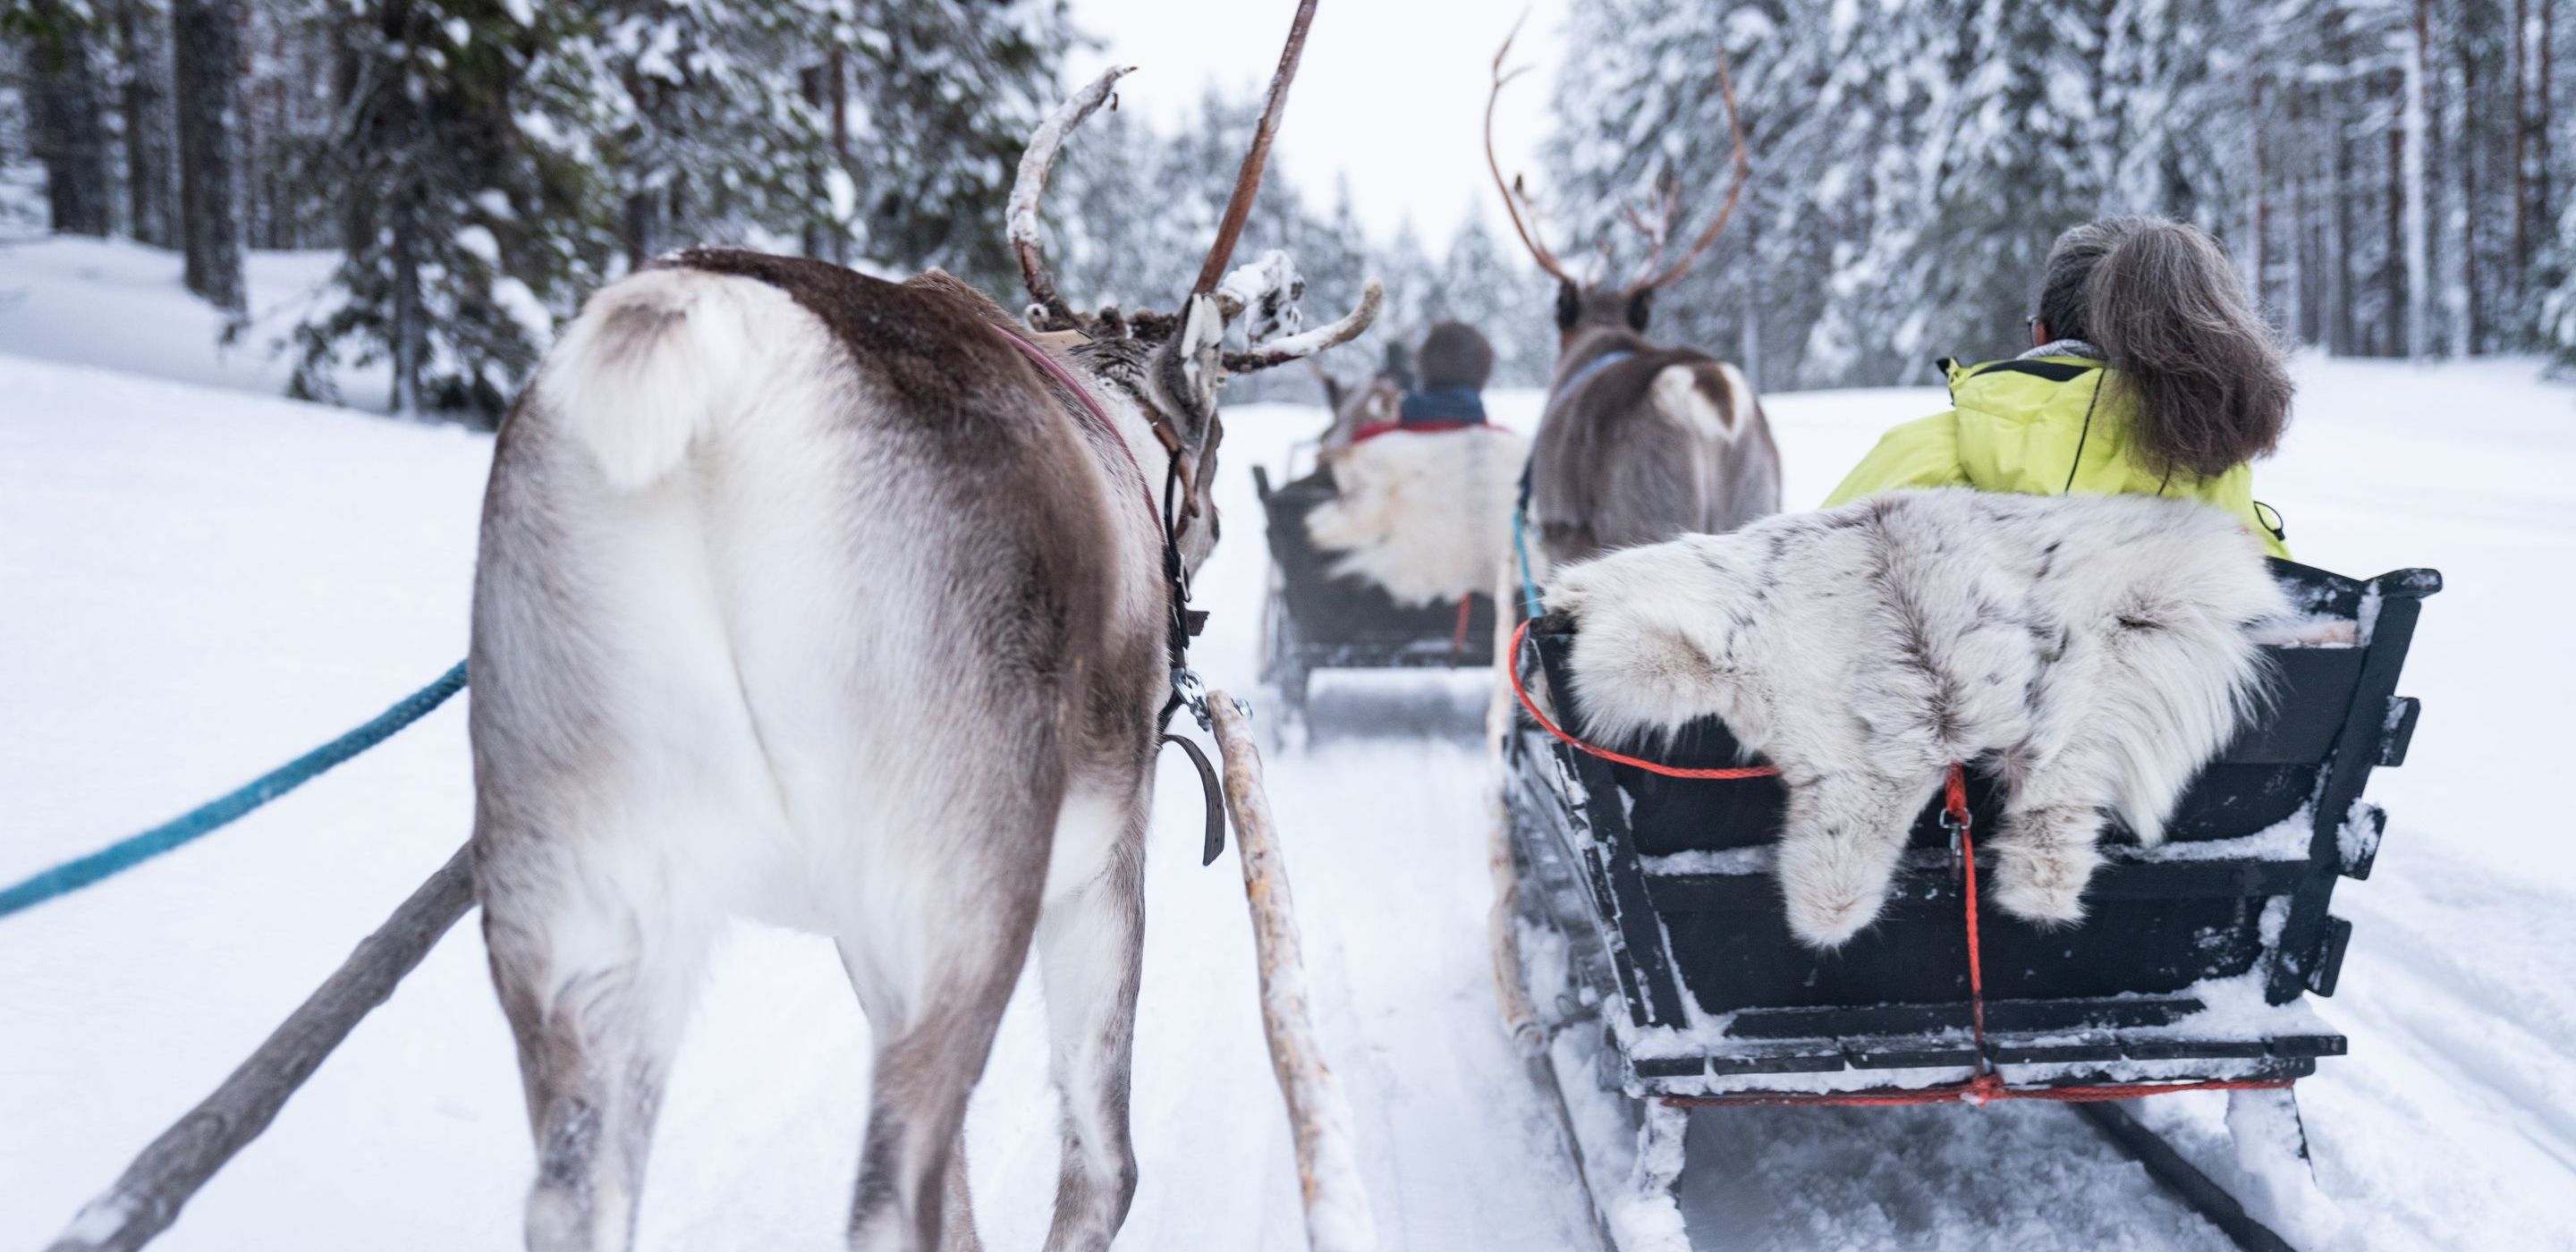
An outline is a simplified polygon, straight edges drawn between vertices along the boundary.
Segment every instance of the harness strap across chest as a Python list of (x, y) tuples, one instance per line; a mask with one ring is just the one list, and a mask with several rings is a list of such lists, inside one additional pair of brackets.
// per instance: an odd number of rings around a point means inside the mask
[[(1203, 843), (1203, 864), (1212, 863), (1224, 846), (1225, 816), (1218, 776), (1203, 752), (1191, 740), (1161, 732), (1180, 708), (1189, 707), (1204, 727), (1210, 722), (1204, 689), (1186, 662), (1186, 645), (1203, 624), (1206, 614), (1190, 611), (1187, 575), (1177, 547), (1176, 496), (1184, 485), (1179, 440), (1164, 424), (1153, 423), (1153, 431), (1168, 453), (1168, 467), (1161, 508), (1156, 507), (1149, 479), (1119, 427), (1092, 391), (1051, 352), (1009, 327), (996, 324), (995, 329), (1045, 375), (1076, 398), (1081, 414), (1110, 437), (1135, 475), (1148, 520), (1161, 539), (1161, 561), (1169, 595), (1167, 650), (1172, 676), (1172, 689), (1157, 719), (1159, 743), (1180, 745), (1200, 776), (1207, 814)], [(1195, 513), (1195, 490), (1190, 509)]]

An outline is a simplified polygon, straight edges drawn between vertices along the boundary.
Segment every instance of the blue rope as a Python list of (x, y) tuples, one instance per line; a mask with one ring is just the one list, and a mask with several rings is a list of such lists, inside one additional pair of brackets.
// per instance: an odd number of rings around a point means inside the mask
[(1524, 598), (1524, 616), (1534, 618), (1542, 614), (1543, 600), (1531, 574), (1531, 567), (1525, 540), (1525, 527), (1526, 507), (1516, 509), (1513, 517), (1515, 546)]
[(467, 666), (461, 661), (434, 682), (402, 700), (377, 717), (240, 788), (171, 821), (35, 875), (0, 892), (0, 917), (5, 917), (110, 877), (226, 826), (375, 745), (434, 710), (467, 685)]

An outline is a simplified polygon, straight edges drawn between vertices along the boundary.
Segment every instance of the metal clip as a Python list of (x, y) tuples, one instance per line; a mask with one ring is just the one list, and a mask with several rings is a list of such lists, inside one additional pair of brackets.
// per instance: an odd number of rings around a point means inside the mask
[(1940, 826), (1947, 835), (1947, 845), (1950, 871), (1954, 876), (1963, 872), (1963, 835), (1967, 824), (1945, 806), (1939, 817)]
[(1208, 702), (1207, 690), (1201, 678), (1187, 666), (1177, 666), (1172, 670), (1171, 685), (1175, 694), (1189, 711), (1203, 731), (1213, 733), (1213, 719)]

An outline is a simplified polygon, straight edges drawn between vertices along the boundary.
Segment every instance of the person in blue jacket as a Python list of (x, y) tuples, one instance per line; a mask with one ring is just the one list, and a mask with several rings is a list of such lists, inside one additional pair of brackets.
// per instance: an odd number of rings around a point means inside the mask
[(1435, 323), (1427, 332), (1412, 362), (1419, 385), (1408, 387), (1399, 401), (1397, 421), (1390, 423), (1380, 420), (1363, 425), (1354, 435), (1353, 443), (1396, 430), (1428, 433), (1488, 425), (1480, 394), (1491, 376), (1496, 356), (1489, 341), (1472, 327), (1452, 320)]

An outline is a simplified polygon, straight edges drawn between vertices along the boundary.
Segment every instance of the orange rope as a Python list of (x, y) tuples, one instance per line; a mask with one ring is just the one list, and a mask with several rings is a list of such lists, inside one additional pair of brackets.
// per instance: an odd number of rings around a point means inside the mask
[[(2067, 1103), (2104, 1102), (2191, 1091), (2277, 1090), (2291, 1087), (2293, 1079), (2236, 1079), (2029, 1087), (2008, 1087), (1987, 1059), (1981, 937), (1978, 915), (1978, 882), (1963, 763), (1951, 763), (1944, 782), (1944, 817), (1958, 835), (1962, 862), (1972, 1030), (1976, 1053), (1975, 1074), (1965, 1082), (1915, 1089), (1848, 1092), (1741, 1092), (1718, 1095), (1657, 1097), (1670, 1106), (1825, 1106), (1890, 1107), (1956, 1102), (1978, 1104), (2006, 1100), (2036, 1100)], [(1567, 734), (1536, 706), (1524, 686), (1518, 664), (1529, 623), (1526, 619), (1515, 630), (1505, 663), (1516, 698), (1544, 730), (1571, 747), (1602, 759), (1670, 777), (1711, 780), (1737, 780), (1778, 775), (1777, 767), (1763, 766), (1688, 770), (1609, 751)]]
[(1987, 1057), (1981, 940), (1977, 910), (1978, 882), (1963, 763), (1954, 762), (1948, 767), (1944, 787), (1944, 819), (1958, 837), (1962, 862), (1972, 1030), (1976, 1073), (1966, 1082), (1916, 1089), (1840, 1093), (1750, 1092), (1700, 1097), (1667, 1097), (1663, 1103), (1676, 1106), (1831, 1106), (1886, 1107), (1958, 1102), (1980, 1105), (2001, 1100), (2036, 1100), (2067, 1103), (2107, 1102), (2188, 1091), (2285, 1089), (2292, 1085), (2291, 1079), (2235, 1079), (2011, 1088), (1993, 1069)]
[(1675, 778), (1726, 781), (1777, 776), (1779, 772), (1775, 766), (1756, 766), (1704, 769), (1676, 767), (1614, 752), (1578, 739), (1558, 727), (1531, 699), (1520, 676), (1518, 660), (1522, 652), (1529, 621), (1525, 619), (1516, 628), (1511, 641), (1511, 656), (1503, 658), (1515, 695), (1540, 726), (1557, 739), (1578, 750), (1605, 760), (1634, 767), (1656, 774)]

